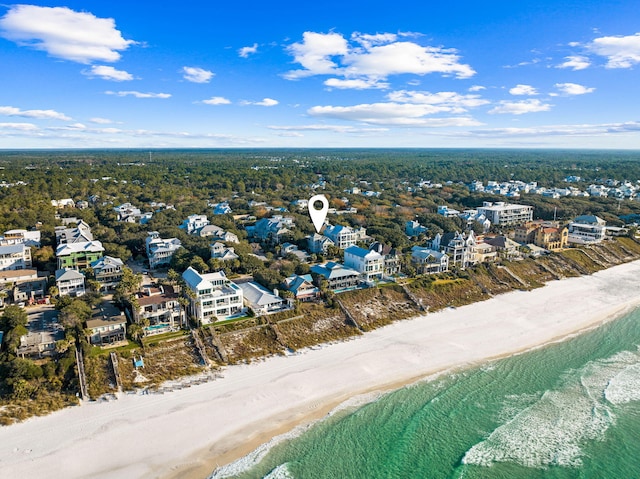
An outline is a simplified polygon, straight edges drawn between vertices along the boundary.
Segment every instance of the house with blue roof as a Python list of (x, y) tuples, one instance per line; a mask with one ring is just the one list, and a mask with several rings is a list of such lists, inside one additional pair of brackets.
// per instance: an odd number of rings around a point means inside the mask
[(299, 275), (294, 274), (294, 275), (287, 277), (283, 282), (284, 289), (293, 293), (295, 298), (300, 301), (311, 301), (317, 299), (321, 293), (318, 287), (313, 284), (313, 280), (311, 274)]

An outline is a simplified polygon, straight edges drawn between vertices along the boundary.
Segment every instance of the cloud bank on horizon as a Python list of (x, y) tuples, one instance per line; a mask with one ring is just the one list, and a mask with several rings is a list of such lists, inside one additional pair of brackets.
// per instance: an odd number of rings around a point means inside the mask
[[(487, 11), (484, 18), (457, 15), (441, 5), (438, 12), (416, 3), (411, 11), (368, 15), (345, 12), (339, 22), (303, 6), (288, 15), (275, 15), (265, 5), (250, 13), (240, 6), (213, 6), (206, 2), (183, 11), (142, 1), (127, 9), (104, 1), (93, 2), (90, 12), (70, 1), (61, 6), (15, 5), (0, 6), (0, 48), (5, 86), (0, 93), (0, 148), (151, 147), (218, 147), (231, 146), (312, 147), (321, 146), (352, 147), (547, 147), (640, 148), (640, 130), (633, 99), (636, 95), (640, 60), (640, 15), (631, 0), (620, 1), (618, 8), (590, 5), (581, 13), (582, 25), (559, 13), (551, 21), (544, 11), (544, 0), (535, 12), (517, 5)], [(525, 15), (529, 23), (512, 24), (516, 17)], [(465, 2), (471, 11), (476, 2)], [(435, 14), (421, 18), (421, 11)]]

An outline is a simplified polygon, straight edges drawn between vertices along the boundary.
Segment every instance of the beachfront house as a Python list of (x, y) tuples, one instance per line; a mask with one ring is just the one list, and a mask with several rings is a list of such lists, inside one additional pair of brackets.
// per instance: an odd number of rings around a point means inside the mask
[(284, 289), (293, 293), (296, 300), (303, 301), (312, 301), (319, 298), (321, 292), (318, 287), (313, 284), (313, 280), (311, 274), (299, 275), (294, 274), (294, 275), (287, 277), (283, 282)]
[(384, 276), (391, 276), (399, 274), (401, 270), (401, 256), (398, 250), (389, 245), (385, 245), (376, 241), (369, 246), (369, 250), (374, 251), (383, 256), (384, 261), (383, 272)]
[(431, 274), (440, 273), (448, 271), (449, 265), (449, 258), (447, 254), (424, 247), (415, 246), (412, 248), (411, 263), (415, 269), (417, 274)]
[(227, 319), (244, 313), (243, 292), (239, 286), (227, 279), (223, 271), (205, 274), (200, 273), (190, 266), (182, 275), (186, 286), (190, 291), (189, 297), (190, 301), (189, 312), (203, 324), (208, 324), (218, 320)]
[(88, 337), (90, 344), (103, 347), (112, 346), (118, 346), (126, 343), (126, 315), (113, 305), (104, 301), (97, 306), (93, 308), (92, 318), (86, 321)]
[(363, 280), (368, 282), (381, 279), (384, 271), (384, 259), (382, 255), (375, 251), (366, 249), (353, 245), (345, 249), (344, 254), (344, 263), (346, 267), (351, 268), (360, 273)]
[(575, 244), (594, 244), (603, 241), (606, 235), (606, 221), (594, 215), (583, 215), (575, 218), (573, 222), (569, 223), (568, 228), (568, 243)]
[(146, 323), (143, 329), (145, 336), (178, 330), (184, 324), (186, 324), (186, 316), (179, 302), (179, 296), (171, 285), (146, 285), (136, 295), (138, 308), (134, 307), (132, 313), (133, 319), (137, 324)]
[(468, 234), (456, 232), (448, 232), (443, 235), (437, 234), (432, 241), (430, 245), (430, 249), (442, 252), (448, 255), (449, 259), (449, 266), (455, 266), (464, 269), (476, 263), (476, 247), (477, 241), (473, 231), (469, 231)]
[(353, 289), (360, 283), (360, 272), (336, 262), (329, 262), (321, 265), (315, 265), (311, 267), (311, 272), (325, 281), (328, 289), (338, 292), (342, 290)]
[(253, 311), (256, 316), (272, 314), (291, 309), (292, 305), (288, 301), (277, 294), (277, 290), (271, 291), (267, 289), (255, 282), (251, 281), (238, 284), (242, 291), (245, 304)]

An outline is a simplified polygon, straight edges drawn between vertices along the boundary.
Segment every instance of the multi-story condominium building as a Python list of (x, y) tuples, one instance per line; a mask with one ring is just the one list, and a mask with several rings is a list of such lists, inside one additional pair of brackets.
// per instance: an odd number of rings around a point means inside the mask
[(56, 284), (60, 296), (72, 296), (77, 297), (85, 294), (85, 276), (81, 273), (74, 269), (60, 269), (55, 272)]
[(123, 274), (122, 267), (123, 269), (124, 264), (121, 259), (109, 256), (105, 256), (91, 263), (91, 265), (95, 278), (101, 285), (101, 290), (107, 290), (115, 288), (122, 278)]
[(357, 286), (360, 281), (360, 273), (351, 268), (346, 267), (339, 263), (333, 262), (329, 262), (322, 265), (315, 265), (311, 267), (311, 272), (324, 278), (327, 282), (328, 288), (336, 292), (353, 288)]
[(575, 218), (573, 222), (569, 223), (568, 228), (568, 242), (575, 244), (590, 244), (602, 242), (606, 235), (606, 221), (594, 215), (583, 215)]
[(60, 244), (56, 250), (56, 255), (58, 259), (58, 269), (70, 268), (75, 269), (83, 269), (88, 268), (91, 264), (99, 259), (103, 256), (104, 250), (101, 241), (90, 241), (88, 242), (83, 242), (67, 244)]
[(375, 251), (369, 250), (356, 246), (350, 246), (344, 250), (344, 260), (345, 266), (353, 269), (359, 272), (363, 280), (367, 281), (378, 280), (382, 278), (384, 269), (384, 259), (382, 255)]
[(180, 228), (185, 230), (189, 234), (197, 234), (201, 229), (211, 224), (206, 215), (199, 215), (195, 214), (190, 216), (185, 220), (184, 220)]
[(411, 263), (416, 270), (417, 274), (431, 274), (440, 273), (448, 271), (449, 265), (449, 258), (447, 254), (427, 248), (416, 246), (412, 247)]
[(29, 231), (22, 229), (14, 229), (12, 230), (5, 231), (2, 237), (0, 237), (0, 246), (4, 246), (24, 243), (27, 246), (31, 246), (39, 248), (41, 243), (41, 233), (39, 230)]
[(170, 262), (172, 257), (181, 246), (180, 240), (176, 238), (162, 239), (157, 231), (149, 232), (145, 242), (146, 244), (146, 251), (150, 267), (153, 269), (161, 265), (168, 265)]
[(5, 270), (13, 270), (26, 269), (32, 267), (31, 248), (22, 243), (4, 246), (0, 246), (0, 271)]
[(217, 320), (226, 319), (244, 312), (242, 289), (238, 285), (227, 279), (223, 271), (205, 274), (200, 274), (190, 266), (182, 275), (186, 285), (190, 290), (192, 294), (190, 298), (190, 313), (205, 325)]
[(144, 332), (145, 336), (166, 332), (178, 330), (185, 322), (185, 314), (179, 302), (179, 295), (175, 293), (174, 288), (169, 285), (162, 286), (147, 286), (135, 296), (137, 297), (138, 308), (133, 308), (132, 314), (134, 322), (139, 323), (145, 320), (149, 323), (144, 328)]
[(533, 207), (526, 205), (511, 204), (503, 202), (484, 202), (482, 207), (478, 207), (478, 213), (483, 215), (494, 225), (498, 225), (502, 226), (507, 225), (515, 225), (524, 223), (533, 220)]

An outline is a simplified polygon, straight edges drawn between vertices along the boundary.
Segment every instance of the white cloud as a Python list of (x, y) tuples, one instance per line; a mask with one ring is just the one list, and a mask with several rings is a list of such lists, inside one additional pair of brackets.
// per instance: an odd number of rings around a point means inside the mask
[(214, 75), (214, 73), (210, 71), (201, 68), (195, 67), (191, 67), (185, 66), (182, 70), (184, 79), (190, 82), (197, 83), (208, 83)]
[(209, 105), (220, 105), (231, 104), (231, 101), (226, 98), (218, 96), (214, 96), (209, 99), (205, 100), (202, 100), (202, 103)]
[(269, 107), (274, 106), (280, 104), (277, 100), (269, 98), (264, 98), (263, 100), (259, 101), (243, 101), (242, 100), (241, 105), (249, 106), (247, 105), (262, 106)]
[(345, 125), (312, 124), (314, 125), (277, 126), (268, 126), (269, 129), (281, 131), (329, 131), (339, 133), (375, 133), (388, 131), (388, 128), (364, 128)]
[(292, 80), (317, 75), (330, 75), (343, 77), (342, 88), (351, 83), (355, 88), (362, 89), (363, 81), (369, 84), (376, 84), (391, 75), (408, 74), (424, 75), (431, 73), (440, 73), (444, 75), (453, 75), (458, 78), (468, 78), (476, 73), (470, 66), (459, 62), (460, 58), (455, 50), (438, 47), (424, 46), (408, 41), (397, 41), (398, 35), (388, 33), (369, 35), (356, 32), (351, 36), (352, 45), (340, 34), (332, 32), (327, 34), (311, 32), (304, 32), (302, 42), (291, 44), (287, 50), (303, 68), (287, 72), (284, 77)]
[(354, 32), (351, 36), (352, 40), (360, 44), (367, 49), (374, 45), (385, 44), (395, 42), (397, 39), (398, 35), (390, 33), (376, 34), (363, 34), (359, 32)]
[(438, 92), (436, 93), (413, 91), (400, 90), (389, 94), (388, 99), (393, 102), (404, 103), (409, 103), (423, 105), (438, 105), (438, 111), (453, 113), (457, 113), (466, 112), (468, 108), (472, 108), (488, 104), (488, 100), (483, 99), (478, 95), (463, 95), (453, 92)]
[(118, 96), (123, 97), (129, 96), (133, 96), (137, 98), (153, 98), (166, 99), (171, 97), (171, 94), (165, 93), (146, 93), (135, 91), (120, 91), (116, 92), (112, 91), (105, 91), (105, 94)]
[(594, 39), (592, 42), (586, 45), (587, 49), (596, 54), (607, 58), (606, 68), (630, 68), (635, 64), (640, 63), (640, 32), (633, 35), (623, 36), (607, 36)]
[(584, 69), (588, 68), (591, 64), (590, 59), (584, 56), (574, 55), (565, 57), (565, 62), (561, 63), (562, 64), (557, 65), (557, 68), (570, 68), (575, 71)]
[(554, 85), (562, 94), (569, 95), (580, 95), (590, 93), (596, 90), (594, 87), (586, 87), (582, 85), (573, 83), (558, 83)]
[(99, 117), (95, 117), (88, 120), (91, 122), (97, 124), (110, 124), (114, 123), (112, 120), (104, 118)]
[(517, 115), (534, 112), (549, 111), (552, 105), (543, 103), (539, 100), (535, 99), (527, 99), (529, 100), (515, 101), (501, 101), (498, 106), (495, 107), (488, 112), (491, 114), (513, 114)]
[(410, 73), (421, 75), (432, 73), (452, 74), (459, 78), (468, 78), (474, 75), (475, 71), (468, 65), (459, 63), (459, 56), (455, 54), (453, 50), (449, 50), (438, 47), (426, 47), (410, 42), (396, 42), (389, 44), (371, 47), (364, 53), (353, 52), (346, 59), (346, 72), (350, 75), (363, 75), (384, 78), (389, 75)]
[(423, 118), (427, 115), (448, 111), (447, 107), (436, 106), (427, 104), (397, 103), (389, 102), (385, 103), (361, 104), (347, 107), (337, 106), (314, 106), (307, 111), (310, 116), (325, 117), (362, 122), (376, 125), (428, 127), (433, 126), (476, 126), (482, 124), (469, 117), (441, 118)]
[(470, 92), (476, 92), (484, 90), (486, 90), (486, 87), (479, 85), (473, 85), (467, 90)]
[(31, 123), (0, 123), (0, 130), (4, 130), (25, 131), (37, 131), (38, 127)]
[(509, 90), (509, 94), (516, 96), (525, 95), (529, 96), (538, 95), (538, 91), (532, 85), (519, 84)]
[(27, 118), (63, 120), (67, 121), (72, 119), (71, 118), (62, 113), (52, 110), (22, 110), (18, 108), (9, 106), (0, 106), (0, 115), (9, 116), (15, 116)]
[(343, 89), (354, 89), (358, 90), (369, 89), (386, 89), (390, 87), (389, 83), (384, 82), (380, 82), (374, 79), (347, 79), (332, 78), (325, 80), (324, 85), (332, 88)]
[(249, 55), (257, 53), (258, 47), (258, 45), (259, 44), (255, 43), (251, 46), (246, 46), (239, 49), (238, 52), (239, 56), (243, 58), (247, 58)]
[(93, 65), (90, 70), (81, 72), (85, 75), (93, 77), (99, 77), (104, 80), (121, 81), (129, 81), (134, 79), (133, 75), (127, 72), (122, 70), (118, 70), (111, 66), (97, 65)]
[(623, 122), (619, 123), (591, 124), (565, 125), (551, 125), (523, 128), (506, 128), (476, 129), (469, 133), (475, 136), (488, 137), (510, 137), (543, 136), (584, 136), (588, 137), (599, 136), (608, 136), (614, 134), (635, 133), (640, 131), (640, 122)]
[(321, 74), (333, 74), (337, 72), (338, 65), (330, 58), (336, 56), (344, 56), (348, 54), (349, 50), (348, 42), (342, 35), (335, 33), (322, 34), (313, 32), (303, 32), (303, 42), (290, 45), (287, 49), (294, 57), (294, 61), (301, 64), (304, 69), (291, 71), (286, 74), (284, 78), (295, 79)]
[(88, 12), (77, 12), (65, 7), (43, 7), (31, 5), (14, 5), (0, 20), (0, 30), (3, 37), (18, 44), (45, 51), (51, 56), (86, 64), (95, 61), (114, 62), (120, 59), (120, 52), (127, 49), (135, 41), (123, 39), (120, 31), (116, 29), (114, 20), (110, 18), (99, 18)]

